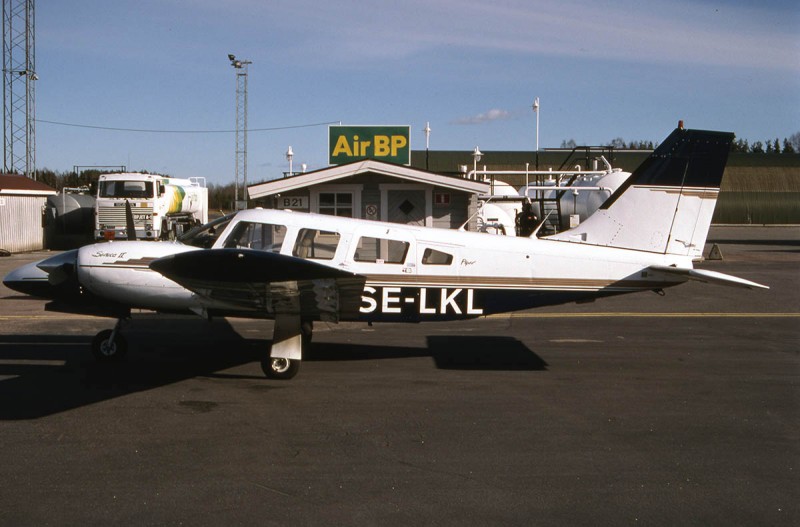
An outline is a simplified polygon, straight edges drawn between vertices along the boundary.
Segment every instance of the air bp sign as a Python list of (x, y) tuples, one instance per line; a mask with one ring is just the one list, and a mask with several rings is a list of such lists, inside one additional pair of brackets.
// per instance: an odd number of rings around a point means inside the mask
[(374, 159), (404, 165), (410, 165), (410, 126), (329, 126), (329, 163), (333, 165), (340, 165), (363, 159)]

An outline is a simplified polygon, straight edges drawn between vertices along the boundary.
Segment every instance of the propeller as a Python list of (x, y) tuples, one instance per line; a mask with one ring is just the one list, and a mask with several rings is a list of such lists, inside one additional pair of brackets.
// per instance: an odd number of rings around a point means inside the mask
[(126, 198), (125, 205), (126, 227), (127, 236), (127, 240), (132, 241), (136, 241), (136, 233), (134, 221), (131, 207), (129, 202)]

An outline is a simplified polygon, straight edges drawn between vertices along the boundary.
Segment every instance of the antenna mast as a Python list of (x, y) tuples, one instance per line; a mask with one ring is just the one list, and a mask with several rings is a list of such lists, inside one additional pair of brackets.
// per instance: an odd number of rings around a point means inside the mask
[[(247, 208), (247, 129), (248, 121), (247, 117), (248, 97), (247, 91), (248, 77), (248, 65), (253, 63), (249, 60), (237, 59), (232, 53), (228, 57), (232, 66), (236, 69), (237, 84), (236, 89), (236, 148), (235, 152), (236, 160), (235, 185), (235, 209)], [(239, 194), (239, 185), (240, 175), (243, 181), (243, 199), (241, 203), (244, 207), (240, 207)]]
[(3, 96), (4, 128), (4, 173), (24, 173), (26, 177), (35, 178), (35, 83), (38, 79), (35, 68), (35, 33), (34, 0), (3, 0), (2, 14), (3, 20)]

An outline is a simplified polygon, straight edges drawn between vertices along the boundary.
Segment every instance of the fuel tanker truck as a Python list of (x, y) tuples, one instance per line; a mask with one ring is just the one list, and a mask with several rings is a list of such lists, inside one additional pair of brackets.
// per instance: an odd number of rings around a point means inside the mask
[[(500, 179), (493, 179), (491, 186), (491, 195), (479, 195), (478, 231), (514, 236), (528, 236), (531, 229), (542, 223), (540, 233), (544, 235), (557, 233), (575, 226), (594, 213), (613, 192), (631, 175), (608, 164), (605, 171), (593, 171), (531, 172), (525, 173), (535, 180), (518, 189)], [(533, 225), (521, 225), (526, 201), (531, 207)], [(485, 174), (501, 177), (505, 174), (521, 174), (511, 171), (504, 172), (496, 171)]]
[(94, 234), (96, 239), (128, 239), (128, 204), (135, 229), (136, 240), (159, 240), (173, 239), (195, 225), (208, 223), (208, 190), (205, 186), (205, 178), (194, 178), (182, 179), (143, 173), (118, 173), (99, 175), (95, 205), (95, 225)]

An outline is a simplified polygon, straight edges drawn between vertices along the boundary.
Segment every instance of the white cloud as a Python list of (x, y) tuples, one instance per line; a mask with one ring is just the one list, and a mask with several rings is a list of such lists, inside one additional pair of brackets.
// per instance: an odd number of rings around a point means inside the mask
[(465, 125), (470, 125), (481, 124), (501, 120), (506, 120), (511, 118), (511, 113), (505, 110), (499, 109), (492, 109), (487, 112), (478, 114), (474, 116), (464, 117), (454, 120), (452, 124)]

